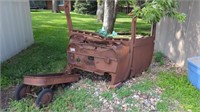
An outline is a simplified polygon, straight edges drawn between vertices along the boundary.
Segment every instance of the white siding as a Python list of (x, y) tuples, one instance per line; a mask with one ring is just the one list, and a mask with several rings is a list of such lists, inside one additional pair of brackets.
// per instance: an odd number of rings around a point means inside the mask
[(185, 0), (180, 2), (180, 11), (185, 13), (187, 15), (186, 22), (184, 23), (179, 23), (176, 21), (168, 18), (164, 18), (162, 21), (157, 24), (157, 31), (155, 45), (155, 49), (160, 51), (162, 52), (168, 57), (176, 62), (179, 66), (187, 68), (187, 58), (195, 56), (200, 56), (200, 1), (198, 0)]
[(32, 25), (30, 11), (29, 0), (0, 0), (0, 54), (0, 61), (2, 62), (8, 59), (18, 53), (22, 50), (27, 48), (29, 46), (34, 42), (32, 30)]

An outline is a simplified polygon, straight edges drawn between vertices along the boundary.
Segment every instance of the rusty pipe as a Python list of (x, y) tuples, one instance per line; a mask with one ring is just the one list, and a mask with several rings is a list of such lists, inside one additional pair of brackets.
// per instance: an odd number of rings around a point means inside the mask
[(69, 36), (71, 36), (71, 33), (73, 30), (72, 22), (70, 14), (69, 1), (70, 0), (66, 0), (68, 1), (65, 1), (64, 8), (65, 8), (65, 12), (67, 23), (69, 32)]

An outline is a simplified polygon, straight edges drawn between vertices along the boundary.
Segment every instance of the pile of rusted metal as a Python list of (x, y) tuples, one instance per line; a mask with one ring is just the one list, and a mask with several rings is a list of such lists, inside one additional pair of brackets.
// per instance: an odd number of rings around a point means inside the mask
[[(67, 49), (67, 58), (68, 64), (65, 72), (63, 73), (48, 74), (40, 75), (28, 75), (24, 77), (24, 83), (17, 88), (16, 93), (16, 99), (19, 100), (28, 95), (37, 96), (36, 102), (36, 106), (41, 107), (41, 105), (47, 105), (52, 100), (53, 96), (52, 89), (55, 85), (62, 84), (70, 83), (78, 81), (79, 79), (78, 71), (81, 70), (91, 72), (100, 75), (111, 75), (110, 87), (113, 88), (119, 87), (125, 81), (129, 78), (135, 76), (139, 76), (142, 72), (148, 68), (151, 62), (154, 48), (155, 33), (157, 25), (153, 24), (151, 36), (148, 37), (136, 38), (136, 18), (132, 18), (132, 30), (130, 38), (106, 38), (100, 34), (84, 31), (77, 30), (73, 29), (68, 5), (66, 2), (65, 6), (65, 10), (68, 26), (69, 32), (69, 36), (70, 40)], [(39, 94), (33, 94), (35, 90), (39, 91)]]

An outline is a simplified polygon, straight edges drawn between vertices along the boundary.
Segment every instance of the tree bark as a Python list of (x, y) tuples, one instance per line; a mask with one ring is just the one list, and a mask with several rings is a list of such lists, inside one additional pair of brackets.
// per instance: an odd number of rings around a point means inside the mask
[(97, 12), (96, 13), (97, 17), (97, 21), (103, 22), (104, 12), (104, 0), (97, 2)]
[(60, 13), (59, 7), (58, 4), (58, 0), (52, 0), (52, 12), (55, 13)]
[(116, 19), (117, 10), (117, 6), (118, 0), (104, 0), (104, 13), (103, 26), (108, 33), (111, 34), (114, 28), (114, 24)]

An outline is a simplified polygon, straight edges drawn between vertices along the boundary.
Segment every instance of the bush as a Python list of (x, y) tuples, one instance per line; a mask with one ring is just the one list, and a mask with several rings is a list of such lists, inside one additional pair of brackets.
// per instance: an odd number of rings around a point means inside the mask
[(95, 15), (97, 10), (97, 4), (96, 0), (76, 0), (74, 7), (74, 11), (77, 13), (84, 14), (90, 14)]
[(155, 62), (159, 62), (161, 66), (162, 65), (164, 64), (164, 59), (163, 58), (164, 56), (162, 52), (157, 52), (154, 54), (154, 58)]

